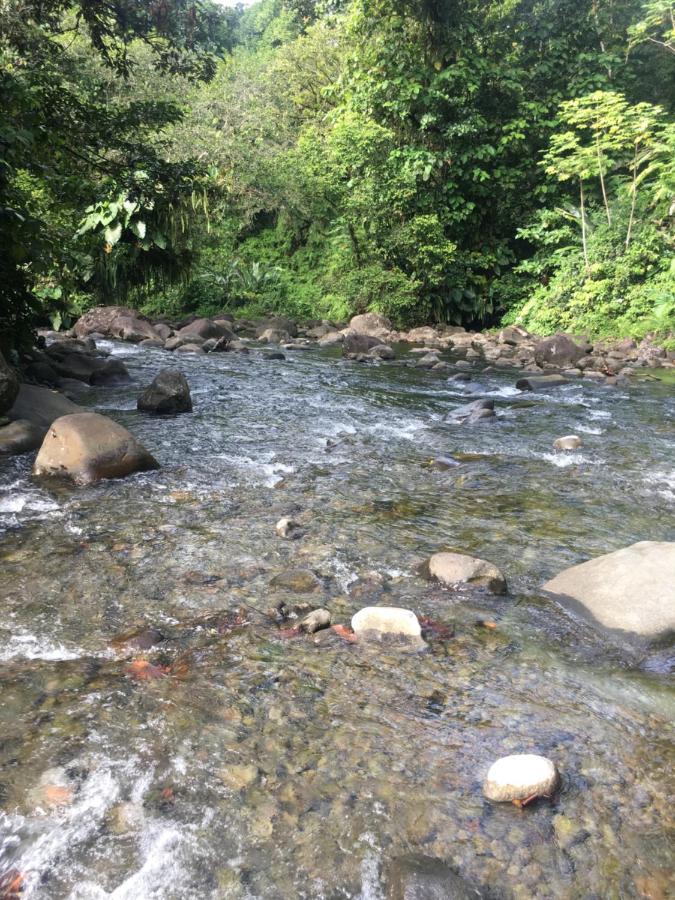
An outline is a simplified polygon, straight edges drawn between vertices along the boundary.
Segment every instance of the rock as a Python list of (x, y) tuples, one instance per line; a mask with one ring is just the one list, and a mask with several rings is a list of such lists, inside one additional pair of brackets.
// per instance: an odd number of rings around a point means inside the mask
[(226, 352), (232, 349), (240, 349), (241, 345), (241, 342), (225, 337), (215, 340), (209, 352)]
[(427, 344), (431, 342), (435, 342), (439, 340), (439, 334), (432, 326), (424, 326), (415, 328), (402, 335), (403, 340), (410, 343), (416, 343)]
[(352, 332), (364, 335), (368, 335), (376, 337), (382, 337), (390, 332), (392, 328), (390, 320), (376, 313), (367, 313), (354, 316), (350, 321), (349, 328)]
[(93, 308), (84, 314), (77, 322), (72, 331), (78, 339), (94, 333), (107, 337), (139, 342), (145, 338), (156, 339), (160, 337), (155, 330), (147, 317), (128, 307), (111, 306)]
[(33, 469), (34, 474), (40, 476), (57, 476), (71, 478), (76, 484), (88, 484), (103, 478), (123, 477), (134, 472), (158, 468), (158, 464), (148, 451), (124, 427), (97, 413), (82, 412), (57, 418), (49, 429), (37, 456)]
[(359, 636), (374, 636), (389, 635), (406, 637), (421, 640), (421, 626), (415, 614), (409, 610), (395, 607), (379, 606), (364, 607), (352, 617), (351, 626), (355, 634)]
[(561, 849), (565, 851), (587, 839), (591, 835), (580, 824), (576, 823), (563, 814), (558, 814), (554, 816), (552, 823), (557, 842)]
[(293, 569), (279, 574), (272, 578), (270, 585), (274, 587), (299, 593), (309, 593), (318, 591), (321, 585), (314, 573), (309, 570), (303, 569)]
[(559, 374), (551, 374), (549, 375), (532, 375), (519, 379), (516, 383), (516, 389), (524, 391), (533, 391), (544, 390), (548, 388), (565, 385), (569, 383), (568, 379)]
[(52, 387), (57, 387), (60, 377), (51, 364), (45, 359), (37, 359), (23, 367), (23, 376), (25, 381), (46, 385)]
[(557, 334), (549, 338), (536, 342), (534, 349), (535, 362), (540, 366), (550, 365), (562, 368), (569, 368), (576, 365), (577, 361), (586, 355), (587, 350), (576, 343), (566, 334)]
[(229, 327), (222, 321), (216, 322), (210, 319), (202, 318), (193, 321), (177, 331), (176, 337), (188, 335), (191, 342), (194, 335), (201, 338), (202, 342), (212, 338), (218, 339), (224, 337), (231, 339), (235, 336)]
[(498, 339), (500, 343), (515, 346), (527, 340), (529, 336), (527, 332), (523, 329), (515, 326), (506, 326), (499, 334)]
[(159, 414), (173, 414), (192, 411), (192, 404), (188, 382), (185, 377), (180, 371), (173, 369), (163, 369), (157, 375), (152, 382), (137, 399), (137, 407), (140, 411)]
[(121, 360), (110, 358), (103, 359), (80, 347), (75, 346), (76, 342), (68, 342), (68, 345), (51, 345), (48, 350), (50, 357), (50, 364), (60, 377), (77, 379), (87, 384), (105, 384), (126, 383), (131, 380), (127, 368)]
[(342, 346), (344, 355), (351, 353), (366, 353), (374, 347), (381, 345), (381, 340), (374, 336), (369, 335), (352, 331), (348, 331), (343, 334), (343, 339)]
[(204, 354), (204, 352), (201, 345), (194, 343), (184, 343), (177, 347), (175, 352), (184, 352), (189, 353)]
[(153, 328), (161, 341), (165, 341), (173, 335), (174, 333), (173, 329), (165, 323), (159, 322), (153, 324)]
[(319, 346), (323, 347), (334, 346), (343, 343), (344, 339), (344, 335), (338, 331), (334, 331), (326, 334), (318, 340)]
[(195, 345), (201, 347), (204, 341), (199, 335), (187, 332), (182, 334), (178, 334), (168, 339), (164, 344), (164, 348), (169, 351), (174, 351), (185, 345)]
[(8, 365), (0, 352), (0, 415), (11, 409), (19, 393), (19, 381), (17, 376), (13, 369)]
[(296, 337), (298, 333), (297, 325), (294, 321), (285, 317), (277, 316), (266, 320), (258, 325), (255, 330), (255, 336), (260, 339), (266, 330), (271, 329), (276, 331), (283, 332), (289, 337)]
[(276, 522), (275, 530), (278, 536), (287, 539), (294, 539), (300, 536), (301, 532), (299, 524), (291, 518), (285, 517)]
[(288, 332), (278, 329), (272, 328), (268, 328), (258, 335), (258, 340), (262, 342), (280, 344), (288, 342), (290, 340), (290, 336)]
[(15, 420), (4, 426), (0, 427), (0, 456), (7, 455), (16, 455), (36, 449), (40, 446), (44, 437), (44, 429), (26, 420)]
[(311, 612), (303, 618), (299, 625), (300, 629), (305, 632), (312, 634), (319, 630), (330, 627), (331, 622), (331, 614), (327, 609), (320, 608)]
[(675, 632), (675, 542), (643, 541), (565, 570), (544, 585), (543, 589), (557, 598), (565, 606), (582, 613), (596, 623), (619, 636), (638, 639), (642, 642), (668, 638)]
[(148, 338), (140, 341), (139, 346), (143, 347), (147, 349), (163, 349), (164, 345), (163, 341), (159, 339), (152, 339)]
[(552, 446), (557, 450), (570, 451), (575, 450), (582, 446), (582, 439), (576, 435), (568, 435), (555, 439)]
[(258, 777), (258, 770), (256, 766), (251, 764), (245, 765), (229, 765), (220, 770), (219, 775), (221, 781), (228, 787), (233, 790), (242, 790), (253, 785)]
[(521, 801), (533, 797), (550, 797), (559, 785), (559, 775), (553, 762), (545, 757), (532, 754), (518, 754), (501, 758), (490, 767), (483, 785), (483, 792), (488, 799), (498, 802)]
[(369, 354), (372, 357), (384, 360), (390, 360), (395, 358), (395, 352), (390, 346), (383, 344), (379, 344), (370, 349)]
[(453, 586), (460, 584), (465, 584), (482, 587), (495, 594), (505, 594), (507, 590), (505, 578), (499, 569), (488, 561), (463, 554), (451, 552), (440, 552), (431, 556), (427, 563), (429, 575), (446, 585)]
[(497, 417), (494, 410), (494, 400), (490, 398), (486, 398), (469, 403), (459, 407), (452, 411), (449, 416), (449, 420), (464, 424), (471, 424), (483, 420)]
[(436, 352), (427, 353), (416, 360), (415, 366), (418, 368), (432, 368), (439, 363), (439, 359)]
[(441, 456), (433, 459), (430, 464), (431, 467), (442, 471), (460, 466), (460, 462), (450, 456)]
[(61, 417), (71, 414), (84, 412), (83, 408), (70, 401), (62, 394), (44, 387), (35, 386), (22, 384), (14, 404), (8, 414), (11, 420), (25, 420), (39, 427), (44, 435), (52, 422)]
[(479, 890), (475, 889), (440, 860), (418, 855), (411, 855), (394, 859), (387, 868), (385, 875), (387, 887), (387, 900), (478, 900), (482, 896)]
[(273, 361), (276, 360), (285, 360), (286, 358), (285, 354), (280, 351), (270, 351), (261, 353), (262, 358)]

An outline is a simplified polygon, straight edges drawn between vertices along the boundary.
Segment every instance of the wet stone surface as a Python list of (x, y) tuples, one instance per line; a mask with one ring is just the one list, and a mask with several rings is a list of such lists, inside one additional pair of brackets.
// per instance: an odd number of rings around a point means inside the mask
[[(459, 429), (447, 420), (452, 410), (477, 397), (444, 373), (342, 362), (333, 350), (290, 355), (271, 372), (267, 360), (234, 354), (172, 358), (190, 382), (194, 410), (171, 424), (136, 413), (136, 395), (167, 362), (161, 351), (104, 343), (129, 367), (132, 385), (93, 389), (81, 402), (126, 425), (163, 464), (160, 471), (82, 488), (43, 485), (30, 478), (30, 455), (0, 462), (0, 877), (22, 878), (23, 897), (76, 898), (389, 898), (392, 861), (415, 856), (436, 860), (485, 896), (498, 898), (667, 897), (672, 891), (673, 694), (667, 679), (667, 651), (640, 658), (616, 647), (540, 593), (539, 586), (559, 570), (642, 539), (673, 540), (674, 479), (671, 390), (659, 383), (607, 389), (577, 381), (546, 394), (529, 393), (523, 407), (508, 375), (480, 376), (484, 396), (494, 399), (498, 420), (487, 429)], [(484, 799), (481, 781), (497, 757), (532, 752), (554, 760), (563, 778), (560, 792), (520, 809)], [(511, 593), (500, 598), (472, 588), (451, 590), (417, 575), (420, 561), (448, 547), (490, 560), (504, 572)], [(414, 610), (421, 623), (426, 650), (405, 654), (395, 645), (354, 641), (347, 627), (358, 609), (377, 604)], [(297, 627), (309, 611), (328, 609), (333, 626), (309, 635)], [(278, 540), (274, 523), (290, 515), (303, 529), (297, 541)], [(584, 448), (562, 455), (551, 450), (554, 437), (581, 433)], [(428, 461), (449, 455), (460, 465), (438, 470)]]

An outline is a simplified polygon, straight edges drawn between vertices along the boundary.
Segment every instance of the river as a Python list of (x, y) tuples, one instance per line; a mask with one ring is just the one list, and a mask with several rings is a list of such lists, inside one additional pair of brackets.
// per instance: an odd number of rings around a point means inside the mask
[[(642, 655), (617, 646), (540, 594), (543, 581), (570, 565), (641, 540), (675, 540), (675, 400), (671, 383), (641, 379), (625, 388), (578, 381), (541, 395), (515, 390), (516, 373), (476, 374), (470, 383), (450, 381), (446, 372), (344, 362), (331, 351), (288, 351), (284, 361), (237, 353), (192, 356), (102, 342), (130, 368), (134, 385), (92, 389), (81, 402), (128, 426), (162, 464), (161, 470), (81, 488), (32, 481), (29, 455), (0, 462), (0, 872), (22, 873), (23, 897), (128, 900), (211, 898), (355, 898), (385, 900), (390, 860), (411, 852), (443, 860), (491, 898), (666, 898), (673, 886), (673, 729), (672, 654), (663, 649)], [(273, 612), (283, 602), (289, 610), (325, 605), (339, 623), (370, 603), (403, 606), (445, 625), (422, 652), (348, 642), (331, 632), (293, 638)], [(521, 809), (484, 800), (480, 781), (495, 758), (514, 752), (540, 752), (558, 763), (564, 785), (556, 798)], [(508, 597), (450, 591), (421, 578), (415, 567), (441, 548), (465, 551), (497, 563), (510, 583)], [(135, 411), (136, 395), (161, 366), (179, 366), (190, 382), (195, 412), (173, 418), (149, 417)], [(498, 418), (471, 426), (450, 423), (453, 408), (480, 397), (494, 397)], [(276, 575), (298, 569), (312, 572), (305, 594), (271, 583)], [(298, 519), (304, 533), (297, 541), (278, 538), (274, 525), (283, 515)], [(555, 453), (553, 439), (573, 432), (583, 439), (580, 451)], [(431, 459), (452, 453), (461, 464), (443, 471), (429, 466)], [(147, 672), (133, 666), (143, 656), (153, 665)]]

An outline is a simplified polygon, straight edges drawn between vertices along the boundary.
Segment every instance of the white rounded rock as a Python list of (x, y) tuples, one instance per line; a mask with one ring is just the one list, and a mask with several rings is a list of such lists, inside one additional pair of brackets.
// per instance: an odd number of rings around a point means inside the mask
[(421, 639), (421, 626), (416, 616), (412, 611), (402, 608), (381, 606), (383, 607), (367, 607), (362, 609), (352, 617), (351, 624), (353, 630), (358, 636), (370, 633), (383, 634)]
[(576, 435), (568, 435), (556, 439), (553, 443), (553, 447), (557, 450), (570, 451), (580, 448), (582, 444), (581, 438)]
[(532, 754), (518, 754), (501, 758), (490, 767), (483, 785), (483, 792), (488, 799), (499, 802), (505, 801), (524, 800), (531, 797), (549, 796), (553, 794), (559, 782), (559, 774), (553, 762), (545, 757)]

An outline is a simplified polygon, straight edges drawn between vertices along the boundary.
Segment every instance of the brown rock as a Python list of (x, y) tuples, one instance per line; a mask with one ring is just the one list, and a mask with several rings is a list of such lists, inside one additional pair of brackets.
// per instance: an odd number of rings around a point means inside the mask
[(134, 472), (157, 468), (158, 464), (149, 452), (123, 426), (97, 413), (80, 413), (61, 417), (54, 422), (48, 431), (33, 467), (33, 474), (40, 476), (56, 476), (67, 477), (79, 484), (88, 484), (104, 478), (122, 477)]

